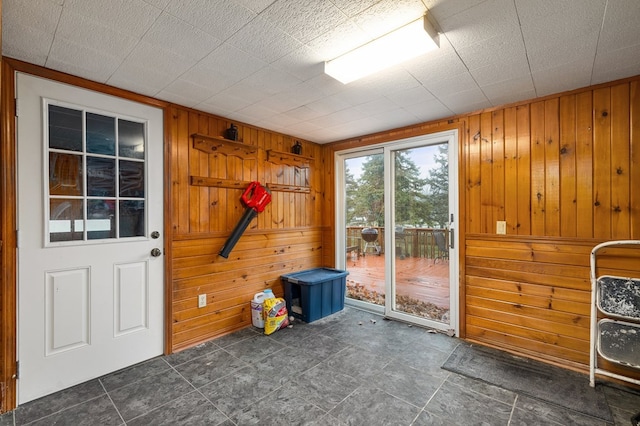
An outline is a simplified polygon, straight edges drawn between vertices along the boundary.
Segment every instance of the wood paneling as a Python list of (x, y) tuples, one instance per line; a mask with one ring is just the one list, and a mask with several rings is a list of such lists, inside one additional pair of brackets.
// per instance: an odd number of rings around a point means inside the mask
[[(323, 266), (323, 238), (320, 212), (323, 186), (321, 146), (301, 140), (304, 155), (299, 157), (287, 154), (297, 139), (238, 123), (239, 144), (249, 147), (252, 152), (247, 154), (246, 150), (202, 150), (194, 140), (204, 137), (221, 138), (231, 122), (222, 118), (172, 105), (170, 109), (171, 194), (172, 218), (171, 243), (171, 351), (179, 350), (251, 324), (250, 301), (255, 293), (271, 287), (278, 296), (284, 295), (280, 277), (283, 273)], [(217, 254), (246, 209), (240, 199), (247, 182), (257, 181), (266, 186), (273, 185), (272, 202), (252, 221), (226, 260)], [(207, 307), (197, 308), (199, 294), (207, 294)]]
[[(640, 239), (640, 78), (634, 78), (456, 117), (467, 129), (460, 137), (461, 149), (460, 176), (465, 178), (459, 195), (466, 231), (461, 233), (460, 280), (460, 322), (466, 339), (584, 371), (588, 368), (590, 299), (589, 258), (591, 249), (600, 242), (613, 239)], [(329, 146), (330, 152), (400, 138), (405, 134), (430, 133), (452, 124), (446, 120), (335, 143)], [(640, 274), (640, 260), (631, 256), (605, 262), (609, 271), (629, 275)], [(507, 220), (507, 236), (495, 236), (497, 220)]]

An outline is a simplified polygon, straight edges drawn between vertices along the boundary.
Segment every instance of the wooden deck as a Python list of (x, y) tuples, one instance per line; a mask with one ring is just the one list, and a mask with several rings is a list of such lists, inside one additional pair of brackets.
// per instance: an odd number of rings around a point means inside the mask
[[(424, 302), (428, 302), (444, 308), (449, 308), (449, 260), (438, 260), (408, 257), (404, 259), (396, 258), (396, 294), (403, 296), (409, 296)], [(345, 264), (349, 273), (347, 277), (347, 286), (358, 284), (371, 291), (375, 291), (381, 294), (385, 294), (385, 278), (384, 263), (385, 255), (368, 254), (364, 256), (360, 256), (354, 261), (350, 256)]]

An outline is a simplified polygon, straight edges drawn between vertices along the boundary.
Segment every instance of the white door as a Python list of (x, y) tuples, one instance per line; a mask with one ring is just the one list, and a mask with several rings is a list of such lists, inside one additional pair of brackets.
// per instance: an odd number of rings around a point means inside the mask
[(163, 352), (163, 201), (163, 113), (161, 109), (44, 79), (17, 73), (18, 227), (18, 357), (19, 361), (18, 400), (20, 404), (153, 357)]

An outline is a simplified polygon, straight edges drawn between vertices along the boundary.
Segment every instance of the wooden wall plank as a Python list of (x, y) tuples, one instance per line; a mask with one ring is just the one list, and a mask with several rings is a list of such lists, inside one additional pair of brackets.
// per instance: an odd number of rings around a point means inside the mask
[(608, 86), (594, 91), (593, 97), (594, 119), (593, 162), (593, 177), (594, 203), (593, 211), (594, 237), (601, 239), (611, 239), (611, 123), (611, 90)]
[(576, 95), (568, 95), (560, 98), (559, 114), (560, 116), (559, 136), (560, 154), (559, 164), (560, 180), (560, 231), (559, 235), (566, 237), (576, 237), (577, 233), (576, 224), (577, 220), (576, 167)]
[(539, 236), (544, 235), (545, 223), (545, 173), (546, 169), (545, 164), (545, 106), (544, 102), (535, 102), (530, 105), (531, 135), (530, 167), (531, 173), (531, 235)]
[(631, 151), (630, 140), (630, 90), (629, 83), (611, 87), (611, 215), (611, 239), (628, 239), (630, 234), (630, 155)]
[(518, 234), (518, 189), (519, 185), (518, 176), (517, 111), (516, 107), (505, 108), (504, 117), (504, 214), (503, 218), (507, 223), (507, 234)]
[(480, 147), (481, 143), (480, 120), (480, 115), (474, 115), (468, 118), (468, 129), (467, 150), (468, 154), (466, 160), (467, 190), (466, 217), (466, 226), (469, 233), (480, 233), (482, 228), (481, 223), (480, 207), (481, 203), (481, 172)]
[(630, 84), (630, 118), (631, 122), (630, 127), (630, 171), (629, 173), (631, 185), (630, 198), (630, 238), (635, 239), (640, 239), (640, 191), (637, 187), (637, 183), (640, 182), (640, 82), (633, 80)]
[(560, 236), (560, 164), (559, 157), (560, 153), (559, 140), (559, 99), (555, 98), (545, 101), (544, 121), (545, 159), (545, 176), (544, 231), (544, 236)]
[(530, 124), (530, 111), (528, 105), (522, 105), (517, 107), (516, 128), (517, 126), (517, 153), (518, 157), (517, 166), (518, 197), (517, 230), (517, 235), (531, 235), (531, 208), (532, 204), (531, 191), (531, 159), (530, 155), (531, 149)]
[(481, 180), (480, 191), (480, 229), (482, 233), (489, 233), (493, 232), (495, 228), (495, 224), (493, 204), (493, 196), (492, 192), (493, 186), (492, 163), (493, 162), (492, 135), (492, 113), (482, 113), (480, 117), (480, 158), (481, 162), (480, 167)]
[(489, 232), (496, 227), (496, 221), (501, 221), (505, 220), (505, 154), (504, 127), (504, 110), (498, 110), (493, 112), (491, 116), (492, 132), (491, 136), (492, 144), (492, 160), (491, 165), (492, 187), (491, 189), (492, 193), (492, 220), (489, 228)]
[(592, 105), (593, 101), (591, 91), (576, 94), (576, 213), (576, 236), (580, 238), (592, 238), (594, 230), (593, 218), (594, 204), (593, 177), (593, 116)]

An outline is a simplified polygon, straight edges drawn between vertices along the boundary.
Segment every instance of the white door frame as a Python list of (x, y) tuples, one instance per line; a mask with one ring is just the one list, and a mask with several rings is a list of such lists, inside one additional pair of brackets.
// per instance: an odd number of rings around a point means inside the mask
[(385, 246), (389, 255), (385, 257), (386, 304), (384, 308), (370, 303), (348, 300), (348, 304), (381, 313), (388, 317), (452, 333), (459, 337), (459, 266), (458, 250), (459, 244), (459, 232), (454, 232), (460, 222), (458, 184), (458, 129), (443, 131), (399, 140), (336, 152), (334, 156), (336, 197), (335, 262), (337, 268), (346, 270), (345, 257), (345, 207), (346, 197), (344, 179), (344, 159), (384, 152), (385, 170), (385, 227), (391, 227), (394, 222), (392, 187), (392, 151), (447, 142), (449, 161), (449, 210), (454, 220), (450, 222), (450, 229), (453, 230), (449, 251), (450, 312), (449, 325), (394, 311), (391, 305), (396, 298), (391, 284), (394, 276), (393, 265), (395, 248), (393, 242), (394, 233), (392, 228), (385, 229)]

